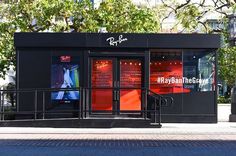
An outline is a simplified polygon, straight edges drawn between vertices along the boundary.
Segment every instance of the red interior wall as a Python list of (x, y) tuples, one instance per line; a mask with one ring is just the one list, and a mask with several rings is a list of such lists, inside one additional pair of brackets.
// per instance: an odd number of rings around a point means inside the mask
[[(92, 63), (92, 88), (100, 87), (113, 87), (113, 67), (112, 60), (93, 60)], [(92, 109), (93, 111), (100, 110), (112, 110), (113, 100), (113, 90), (111, 89), (93, 89), (92, 92)]]
[[(131, 88), (141, 88), (141, 69), (142, 65), (140, 60), (121, 60), (120, 63), (120, 87)], [(141, 90), (139, 89), (121, 89), (120, 92), (120, 110), (141, 110)]]
[(178, 60), (170, 60), (166, 61), (151, 61), (150, 66), (150, 86), (151, 90), (159, 94), (163, 94), (176, 93), (190, 92), (190, 90), (188, 89), (184, 89), (183, 87), (183, 83), (169, 83), (171, 84), (164, 83), (158, 83), (157, 81), (158, 77), (170, 78), (174, 77), (180, 79), (184, 78), (183, 77), (183, 70), (182, 61)]

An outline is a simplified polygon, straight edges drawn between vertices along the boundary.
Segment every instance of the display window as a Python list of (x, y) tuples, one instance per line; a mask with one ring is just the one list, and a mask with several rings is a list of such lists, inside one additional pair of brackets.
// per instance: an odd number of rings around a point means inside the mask
[(159, 94), (183, 93), (187, 93), (196, 91), (200, 92), (209, 91), (215, 91), (215, 57), (214, 52), (208, 52), (200, 50), (159, 50), (161, 51), (151, 53), (150, 72), (150, 86), (151, 90)]
[(185, 50), (183, 54), (183, 58), (184, 62), (183, 67), (184, 65), (184, 77), (189, 80), (193, 80), (191, 81), (186, 81), (184, 84), (184, 88), (188, 88), (189, 89), (193, 92), (193, 91), (202, 92), (211, 91), (215, 91), (215, 53), (210, 51), (196, 50)]
[(182, 80), (183, 74), (183, 66), (182, 55), (182, 51), (172, 51), (168, 52), (164, 51), (165, 52), (159, 52), (153, 53), (151, 54), (150, 71), (150, 86), (151, 90), (159, 94), (179, 93), (188, 92), (189, 92), (189, 89), (187, 89), (183, 88), (183, 84)]
[(56, 89), (63, 89), (70, 88), (74, 90), (69, 91), (65, 91), (61, 90), (57, 91), (51, 93), (51, 99), (57, 101), (65, 101), (69, 102), (75, 100), (79, 100), (79, 93), (78, 89), (80, 85), (79, 80), (79, 67), (80, 69), (79, 61), (79, 57), (65, 56), (55, 56), (52, 58), (51, 75), (51, 88)]

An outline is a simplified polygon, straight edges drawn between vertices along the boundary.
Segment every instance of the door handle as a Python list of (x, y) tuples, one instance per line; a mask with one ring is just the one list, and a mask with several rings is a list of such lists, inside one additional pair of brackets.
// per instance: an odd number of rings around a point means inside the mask
[(116, 88), (116, 81), (113, 81), (113, 88)]
[(119, 95), (119, 91), (114, 90), (116, 91), (112, 92), (114, 93), (114, 101), (118, 101), (120, 97)]
[(120, 83), (121, 82), (117, 81), (117, 87), (120, 87)]
[(118, 90), (116, 94), (117, 95), (116, 100), (118, 101), (120, 99), (119, 92)]
[(114, 101), (118, 100), (116, 99), (117, 97), (117, 92), (115, 91), (113, 91), (114, 96), (113, 94), (114, 99), (113, 97)]

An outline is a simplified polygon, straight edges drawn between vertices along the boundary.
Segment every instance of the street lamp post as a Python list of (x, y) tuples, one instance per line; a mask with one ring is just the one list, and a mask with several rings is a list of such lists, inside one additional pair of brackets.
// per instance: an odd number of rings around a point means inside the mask
[(229, 19), (229, 26), (228, 24), (229, 36), (230, 46), (235, 46), (236, 44), (236, 14), (233, 14), (228, 17)]
[[(229, 33), (229, 40), (230, 46), (235, 46), (236, 44), (236, 14), (233, 14), (229, 16), (229, 23), (228, 27)], [(236, 87), (235, 85), (232, 89), (231, 94), (231, 113), (229, 117), (229, 121), (232, 122), (236, 122)]]

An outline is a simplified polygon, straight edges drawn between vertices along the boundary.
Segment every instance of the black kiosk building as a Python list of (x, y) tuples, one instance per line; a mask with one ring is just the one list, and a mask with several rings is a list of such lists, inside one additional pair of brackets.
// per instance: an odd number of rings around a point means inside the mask
[(58, 114), (54, 113), (45, 115), (45, 111), (51, 112), (51, 110), (60, 111), (73, 110), (82, 112), (82, 118), (111, 117), (131, 117), (152, 118), (152, 113), (144, 113), (155, 108), (152, 105), (154, 100), (147, 97), (150, 94), (172, 97), (174, 103), (168, 104), (168, 99), (165, 100), (168, 106), (162, 108), (162, 122), (217, 122), (217, 105), (216, 100), (217, 96), (216, 92), (217, 84), (217, 57), (216, 52), (220, 45), (220, 36), (215, 34), (143, 34), (121, 33), (15, 33), (15, 43), (17, 59), (17, 89), (37, 89), (37, 93), (33, 92), (20, 93), (18, 97), (17, 106), (18, 111), (44, 110), (44, 117), (70, 117), (70, 113)]

